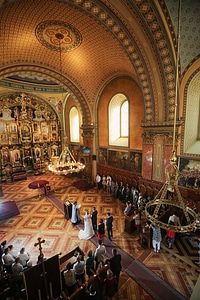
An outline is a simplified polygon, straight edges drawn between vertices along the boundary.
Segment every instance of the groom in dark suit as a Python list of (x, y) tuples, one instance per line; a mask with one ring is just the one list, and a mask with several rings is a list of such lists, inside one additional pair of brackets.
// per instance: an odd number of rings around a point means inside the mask
[(93, 229), (96, 233), (97, 229), (97, 216), (98, 212), (95, 207), (93, 207), (92, 214), (92, 221)]
[(113, 222), (113, 218), (110, 213), (109, 211), (107, 214), (106, 225), (106, 227), (108, 235), (108, 239), (112, 241), (113, 233), (112, 227), (113, 225), (112, 226)]
[(119, 283), (119, 279), (120, 273), (122, 269), (121, 260), (122, 260), (121, 256), (122, 255), (117, 253), (117, 249), (115, 248), (111, 250), (113, 251), (112, 252), (113, 256), (111, 257), (109, 261), (110, 263), (110, 268), (113, 273), (116, 277), (117, 283), (117, 287)]

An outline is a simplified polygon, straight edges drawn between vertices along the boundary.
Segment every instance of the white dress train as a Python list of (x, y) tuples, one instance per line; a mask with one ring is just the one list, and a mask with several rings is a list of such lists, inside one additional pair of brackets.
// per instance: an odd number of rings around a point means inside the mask
[(81, 239), (87, 240), (88, 239), (92, 238), (95, 234), (95, 233), (93, 229), (92, 222), (90, 214), (86, 212), (85, 216), (84, 217), (84, 230), (80, 230), (78, 234), (78, 238)]

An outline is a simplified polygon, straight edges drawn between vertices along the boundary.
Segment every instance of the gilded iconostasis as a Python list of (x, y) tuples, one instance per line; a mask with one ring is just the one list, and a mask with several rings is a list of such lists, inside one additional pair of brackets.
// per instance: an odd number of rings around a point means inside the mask
[(13, 93), (11, 94), (2, 95), (0, 99), (0, 176), (1, 181), (9, 180), (8, 175), (17, 172), (22, 172), (23, 170), (27, 172), (38, 172), (44, 170), (51, 158), (60, 154), (61, 150), (60, 125), (58, 113), (51, 103), (48, 103), (38, 97), (32, 96), (25, 94)]

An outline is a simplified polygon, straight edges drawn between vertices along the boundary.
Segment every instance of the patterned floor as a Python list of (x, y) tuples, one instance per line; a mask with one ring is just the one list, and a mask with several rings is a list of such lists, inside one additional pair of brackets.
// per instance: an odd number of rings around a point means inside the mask
[[(105, 218), (108, 211), (114, 216), (114, 237), (113, 241), (120, 247), (134, 258), (139, 260), (188, 299), (189, 299), (196, 282), (199, 275), (198, 267), (195, 263), (199, 259), (197, 255), (197, 242), (189, 240), (187, 235), (175, 244), (173, 251), (168, 249), (163, 240), (161, 254), (157, 254), (148, 249), (144, 249), (140, 244), (138, 234), (129, 234), (124, 231), (124, 224), (123, 205), (119, 200), (115, 200), (104, 191), (98, 191), (94, 188), (87, 191), (81, 191), (71, 184), (80, 178), (57, 176), (50, 174), (46, 174), (41, 176), (29, 176), (27, 180), (12, 183), (2, 184), (3, 190), (3, 197), (0, 197), (0, 202), (11, 200), (16, 201), (21, 214), (10, 219), (0, 222), (0, 241), (6, 239), (9, 244), (13, 244), (18, 251), (24, 245), (26, 249), (31, 255), (33, 263), (35, 265), (39, 252), (34, 245), (39, 236), (46, 241), (43, 245), (44, 254), (47, 258), (60, 252), (62, 257), (66, 252), (73, 250), (78, 244), (86, 254), (89, 249), (95, 251), (95, 246), (91, 241), (78, 240), (78, 229), (65, 219), (58, 209), (53, 206), (43, 194), (43, 189), (29, 189), (28, 184), (35, 180), (44, 179), (49, 181), (52, 189), (55, 190), (55, 195), (64, 202), (68, 199), (72, 202), (76, 200), (81, 206), (81, 215), (83, 216), (86, 210), (96, 206), (98, 211), (98, 218)], [(115, 299), (132, 300), (148, 300), (153, 298), (129, 277), (126, 273), (122, 273), (120, 279), (120, 288), (118, 294)]]

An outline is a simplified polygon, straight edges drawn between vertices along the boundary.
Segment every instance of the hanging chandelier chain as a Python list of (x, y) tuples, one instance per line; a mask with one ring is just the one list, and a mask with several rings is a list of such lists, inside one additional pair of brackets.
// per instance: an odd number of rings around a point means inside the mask
[[(75, 173), (79, 173), (79, 172), (84, 170), (85, 166), (83, 163), (76, 161), (68, 146), (68, 142), (67, 138), (64, 133), (61, 138), (62, 142), (62, 151), (60, 155), (60, 156), (54, 158), (54, 160), (50, 163), (48, 167), (51, 172), (58, 175), (65, 175)], [(55, 34), (56, 39), (58, 40), (59, 46), (59, 52), (60, 72), (60, 83), (62, 83), (62, 74), (63, 70), (62, 63), (62, 48), (61, 46), (63, 38), (64, 40), (64, 35), (60, 32)], [(63, 101), (63, 88), (62, 90), (62, 103)]]
[(174, 153), (175, 151), (175, 145), (176, 129), (177, 111), (178, 102), (179, 92), (179, 64), (180, 46), (180, 30), (181, 12), (181, 0), (179, 0), (178, 7), (178, 19), (177, 36), (177, 45), (176, 62), (176, 70), (175, 87), (175, 104), (174, 117), (174, 121), (173, 138), (173, 146), (172, 148)]
[[(195, 226), (197, 217), (195, 211), (185, 205), (178, 187), (178, 183), (179, 171), (177, 164), (177, 160), (175, 148), (176, 127), (177, 113), (177, 109), (179, 93), (179, 58), (180, 36), (180, 32), (181, 0), (179, 0), (178, 7), (178, 16), (177, 39), (176, 68), (175, 89), (175, 96), (174, 119), (173, 138), (172, 153), (169, 164), (165, 168), (166, 182), (158, 193), (153, 200), (147, 203), (145, 207), (145, 212), (146, 218), (157, 226), (162, 228), (166, 230), (170, 230), (178, 232), (188, 232), (192, 230)], [(169, 217), (168, 213), (177, 213), (177, 211), (181, 214), (182, 220), (182, 224), (177, 226), (168, 224)], [(174, 192), (176, 192), (177, 198), (173, 197)], [(168, 192), (170, 193), (168, 196)]]

